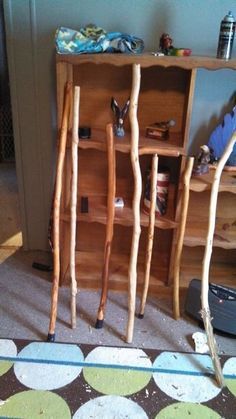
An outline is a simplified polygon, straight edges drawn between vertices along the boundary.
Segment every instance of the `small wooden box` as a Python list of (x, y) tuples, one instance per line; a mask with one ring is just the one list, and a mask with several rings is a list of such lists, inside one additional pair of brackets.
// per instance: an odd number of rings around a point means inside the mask
[(169, 134), (169, 129), (163, 125), (159, 124), (154, 124), (147, 127), (146, 128), (146, 137), (156, 139), (167, 139)]

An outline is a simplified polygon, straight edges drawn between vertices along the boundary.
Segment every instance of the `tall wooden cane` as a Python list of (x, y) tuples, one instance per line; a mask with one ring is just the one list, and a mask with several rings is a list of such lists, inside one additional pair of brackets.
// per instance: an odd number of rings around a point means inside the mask
[(72, 165), (71, 190), (71, 212), (70, 251), (70, 266), (71, 288), (71, 324), (72, 328), (76, 328), (76, 305), (77, 285), (75, 267), (75, 261), (76, 239), (76, 228), (77, 222), (76, 218), (77, 214), (77, 194), (78, 172), (78, 150), (79, 138), (78, 134), (79, 124), (79, 113), (80, 91), (80, 87), (75, 86), (74, 91), (73, 111), (72, 132), (72, 143), (71, 147)]
[(142, 180), (139, 159), (138, 147), (139, 143), (139, 127), (137, 117), (138, 99), (140, 87), (140, 82), (141, 76), (139, 64), (133, 64), (133, 79), (130, 102), (130, 110), (129, 112), (131, 128), (131, 161), (134, 179), (133, 209), (133, 231), (132, 238), (130, 259), (128, 277), (129, 290), (128, 291), (128, 318), (126, 334), (126, 343), (132, 343), (134, 324), (136, 295), (137, 279), (137, 260), (138, 256), (139, 240), (141, 232), (140, 221), (140, 204), (142, 188)]
[(180, 317), (179, 298), (179, 283), (180, 265), (183, 246), (184, 236), (186, 224), (188, 208), (189, 200), (189, 190), (190, 180), (192, 172), (194, 161), (194, 157), (188, 157), (186, 166), (183, 177), (183, 188), (181, 202), (181, 213), (179, 223), (175, 253), (173, 269), (173, 306), (174, 316), (176, 320)]
[(229, 140), (224, 152), (218, 163), (212, 185), (211, 192), (209, 209), (208, 230), (203, 261), (201, 291), (201, 306), (202, 304), (201, 314), (204, 324), (211, 356), (215, 371), (216, 380), (221, 388), (224, 384), (224, 380), (220, 362), (218, 355), (211, 322), (211, 317), (208, 298), (209, 286), (209, 271), (215, 226), (217, 202), (218, 197), (219, 185), (222, 171), (233, 149), (236, 139), (236, 133), (235, 131)]
[(114, 203), (115, 199), (116, 187), (116, 169), (115, 150), (114, 141), (113, 128), (112, 124), (108, 124), (106, 129), (107, 137), (107, 147), (108, 169), (108, 184), (107, 207), (107, 216), (106, 233), (104, 253), (104, 262), (102, 276), (102, 289), (100, 303), (97, 315), (97, 320), (95, 326), (98, 329), (103, 327), (104, 317), (108, 291), (109, 269), (109, 266), (111, 251), (113, 232), (115, 209)]
[(57, 314), (58, 298), (58, 294), (60, 271), (60, 206), (62, 186), (62, 175), (65, 157), (66, 143), (67, 139), (68, 125), (69, 116), (71, 105), (72, 83), (67, 83), (65, 91), (65, 96), (63, 113), (61, 130), (58, 148), (58, 152), (56, 172), (55, 189), (54, 193), (53, 214), (53, 281), (51, 295), (51, 308), (49, 330), (47, 340), (51, 342), (55, 341), (55, 327)]
[(156, 203), (157, 181), (158, 159), (157, 153), (152, 156), (151, 180), (150, 201), (149, 220), (147, 245), (146, 250), (145, 267), (145, 271), (143, 289), (141, 298), (140, 309), (138, 317), (141, 319), (144, 317), (144, 314), (147, 297), (149, 285), (150, 277), (151, 260), (152, 256), (153, 245), (155, 225), (155, 215)]

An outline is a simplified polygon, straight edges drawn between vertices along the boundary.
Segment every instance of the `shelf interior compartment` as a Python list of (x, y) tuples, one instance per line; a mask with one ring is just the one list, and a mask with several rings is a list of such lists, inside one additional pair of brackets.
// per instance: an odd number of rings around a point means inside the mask
[[(184, 241), (185, 245), (192, 246), (205, 246), (208, 226), (208, 220), (210, 196), (210, 191), (206, 191), (201, 193), (191, 192), (188, 216)], [(225, 192), (221, 192), (218, 196), (215, 230), (213, 240), (213, 246), (215, 246), (227, 249), (231, 249), (236, 248), (236, 214), (231, 210), (236, 208), (236, 196), (233, 194)]]
[[(76, 274), (79, 287), (95, 288), (100, 289), (103, 264), (104, 228), (100, 223), (92, 223), (92, 233), (88, 235), (88, 223), (84, 222), (79, 224), (77, 237), (76, 256)], [(114, 289), (127, 291), (128, 287), (129, 254), (132, 236), (132, 228), (128, 228), (120, 225), (115, 225), (112, 246), (111, 260), (110, 264), (109, 289)], [(172, 234), (171, 230), (163, 230), (155, 229), (154, 244), (155, 253), (153, 253), (151, 268), (150, 283), (155, 290), (160, 286), (166, 287), (168, 275), (169, 260), (168, 256), (171, 244)], [(145, 252), (147, 237), (147, 228), (142, 228), (139, 253), (138, 258), (138, 288), (140, 292), (144, 278)], [(69, 285), (70, 281), (68, 268), (62, 281), (64, 285)]]
[[(78, 168), (79, 166), (78, 181), (77, 210), (77, 219), (81, 221), (106, 223), (107, 217), (107, 166), (106, 153), (92, 149), (85, 149), (79, 151), (79, 155)], [(127, 154), (116, 153), (116, 196), (124, 199), (124, 208), (115, 210), (115, 223), (128, 226), (131, 226), (133, 222), (132, 199), (133, 189), (133, 175), (130, 160), (130, 156)], [(176, 228), (177, 224), (175, 221), (175, 205), (177, 189), (179, 166), (179, 159), (173, 158), (161, 157), (159, 160), (159, 172), (162, 167), (168, 168), (170, 175), (170, 183), (168, 188), (167, 209), (166, 215), (156, 216), (156, 226), (165, 229), (171, 229)], [(141, 225), (148, 226), (148, 216), (143, 209), (144, 193), (147, 174), (147, 170), (151, 165), (151, 156), (141, 156), (140, 161), (143, 182), (142, 189), (142, 196), (140, 205), (141, 221)], [(67, 176), (64, 181), (64, 205), (62, 205), (61, 217), (65, 221), (70, 221), (70, 177), (68, 172)], [(82, 196), (88, 198), (88, 213), (81, 213), (81, 200)], [(70, 154), (68, 149), (67, 153), (66, 164), (70, 165)]]
[[(184, 129), (187, 116), (188, 94), (190, 86), (191, 71), (178, 68), (164, 68), (157, 66), (153, 66), (141, 69), (141, 85), (139, 99), (138, 117), (139, 121), (140, 131), (144, 137), (146, 127), (151, 124), (156, 122), (174, 120), (176, 125), (170, 128), (170, 138), (161, 142), (165, 148), (168, 144), (184, 148)], [(111, 109), (111, 96), (115, 97), (120, 107), (123, 107), (125, 103), (130, 96), (132, 83), (132, 65), (125, 65), (121, 67), (105, 64), (96, 65), (91, 63), (86, 63), (73, 66), (73, 78), (74, 84), (81, 86), (80, 111), (80, 125), (90, 126), (94, 130), (104, 130), (106, 125), (114, 120), (114, 116)], [(130, 126), (128, 115), (125, 121), (125, 131), (130, 132)]]

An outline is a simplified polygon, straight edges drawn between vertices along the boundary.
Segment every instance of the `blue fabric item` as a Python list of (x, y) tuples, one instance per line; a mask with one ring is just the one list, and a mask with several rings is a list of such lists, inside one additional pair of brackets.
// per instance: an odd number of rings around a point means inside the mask
[[(216, 127), (216, 128), (212, 133), (209, 140), (208, 146), (213, 149), (213, 156), (218, 159), (222, 156), (228, 142), (232, 135), (236, 130), (236, 106), (231, 113), (227, 113), (224, 117), (222, 124)], [(232, 152), (226, 164), (230, 166), (236, 166), (236, 144), (235, 144)]]
[(56, 32), (55, 40), (57, 52), (61, 54), (72, 54), (95, 53), (106, 52), (111, 53), (115, 52), (134, 53), (141, 53), (144, 47), (144, 43), (142, 39), (136, 37), (131, 35), (119, 32), (107, 32), (102, 28), (100, 28), (95, 25), (88, 25), (84, 28), (82, 28), (78, 31), (63, 27), (58, 28)]

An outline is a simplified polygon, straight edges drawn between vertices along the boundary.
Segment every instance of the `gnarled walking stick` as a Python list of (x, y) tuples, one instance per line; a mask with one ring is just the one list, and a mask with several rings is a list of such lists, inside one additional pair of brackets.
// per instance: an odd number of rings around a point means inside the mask
[(77, 287), (75, 267), (75, 261), (76, 239), (76, 229), (77, 221), (76, 223), (77, 209), (77, 194), (78, 172), (78, 149), (79, 139), (78, 135), (79, 123), (79, 113), (80, 91), (80, 87), (75, 86), (74, 91), (73, 111), (72, 132), (72, 140), (71, 149), (72, 163), (71, 186), (71, 206), (70, 210), (71, 214), (70, 245), (70, 266), (71, 288), (71, 324), (72, 328), (76, 328), (76, 303)]
[(203, 261), (201, 291), (201, 314), (204, 324), (211, 356), (215, 371), (216, 379), (220, 387), (223, 387), (224, 383), (223, 375), (219, 358), (218, 356), (216, 343), (214, 337), (209, 306), (208, 296), (209, 288), (209, 271), (215, 225), (217, 203), (219, 186), (222, 171), (233, 149), (236, 139), (236, 133), (235, 131), (229, 140), (224, 152), (218, 163), (212, 185), (211, 192), (209, 209), (208, 230)]
[(145, 306), (146, 302), (149, 284), (150, 276), (151, 260), (152, 256), (153, 244), (155, 225), (155, 215), (156, 203), (157, 181), (158, 159), (157, 153), (152, 156), (151, 180), (150, 201), (149, 221), (148, 230), (148, 236), (146, 252), (145, 267), (145, 272), (143, 288), (142, 294), (141, 298), (140, 309), (138, 317), (142, 319), (144, 315)]
[(62, 175), (64, 163), (67, 137), (69, 116), (71, 105), (71, 99), (72, 85), (71, 83), (67, 83), (65, 92), (65, 96), (63, 113), (61, 131), (60, 135), (57, 161), (56, 174), (55, 187), (53, 209), (53, 280), (51, 296), (51, 308), (49, 330), (47, 340), (51, 342), (55, 341), (55, 328), (57, 313), (58, 298), (58, 294), (60, 271), (60, 208), (62, 185)]
[(104, 319), (105, 309), (107, 298), (108, 289), (109, 271), (109, 263), (110, 259), (112, 242), (115, 210), (115, 203), (116, 181), (116, 172), (115, 149), (114, 144), (113, 125), (108, 123), (106, 130), (107, 134), (107, 147), (108, 169), (108, 184), (107, 207), (107, 216), (106, 233), (104, 255), (104, 262), (102, 276), (102, 289), (100, 303), (97, 315), (97, 320), (95, 326), (97, 328), (102, 328)]
[(128, 277), (129, 284), (128, 297), (128, 319), (126, 335), (126, 343), (132, 343), (133, 334), (135, 311), (136, 290), (137, 282), (137, 263), (139, 240), (141, 231), (140, 224), (140, 204), (142, 188), (142, 180), (139, 159), (138, 147), (139, 143), (139, 127), (137, 117), (138, 99), (140, 87), (140, 79), (141, 77), (139, 64), (133, 64), (133, 79), (130, 103), (130, 110), (129, 112), (131, 128), (131, 161), (134, 179), (133, 209), (133, 231), (132, 238), (130, 259)]
[(183, 179), (183, 186), (181, 202), (181, 211), (178, 230), (176, 247), (174, 259), (173, 272), (173, 306), (174, 316), (176, 320), (180, 317), (179, 298), (179, 278), (181, 257), (183, 246), (184, 236), (186, 224), (188, 208), (189, 200), (189, 188), (190, 182), (194, 161), (194, 157), (188, 157), (186, 168), (184, 172)]

